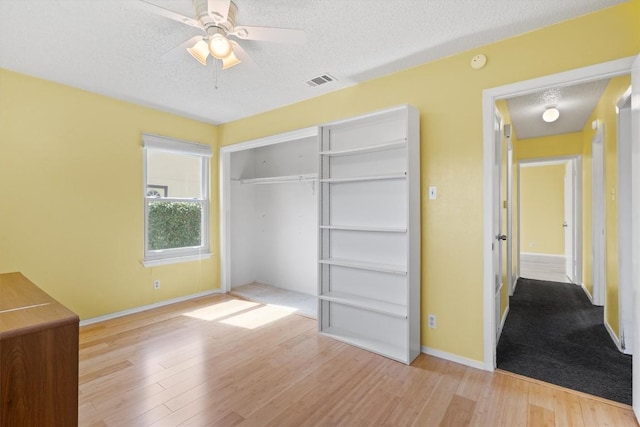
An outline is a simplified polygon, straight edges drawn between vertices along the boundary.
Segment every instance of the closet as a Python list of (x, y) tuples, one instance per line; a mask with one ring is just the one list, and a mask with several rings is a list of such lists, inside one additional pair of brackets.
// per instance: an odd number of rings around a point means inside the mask
[(408, 364), (420, 353), (420, 164), (419, 115), (415, 108), (405, 105), (353, 118), (222, 148), (220, 152), (221, 194), (221, 258), (223, 291), (231, 291), (255, 282), (311, 296), (320, 333)]
[[(295, 134), (287, 138), (285, 134), (278, 139), (270, 138), (239, 145), (247, 148), (228, 153), (228, 214), (225, 221), (228, 232), (228, 290), (234, 290), (249, 284), (260, 284), (315, 297), (317, 292), (317, 151), (317, 128), (305, 134)], [(248, 288), (252, 293), (256, 288)], [(314, 313), (316, 307), (313, 301)]]

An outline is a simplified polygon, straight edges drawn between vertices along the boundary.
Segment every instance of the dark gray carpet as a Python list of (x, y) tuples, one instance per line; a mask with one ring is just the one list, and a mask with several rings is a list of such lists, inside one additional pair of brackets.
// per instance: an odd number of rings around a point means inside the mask
[(501, 369), (630, 405), (632, 401), (632, 357), (619, 352), (603, 324), (603, 307), (593, 306), (578, 285), (520, 278), (510, 302), (510, 309), (497, 348), (497, 366)]

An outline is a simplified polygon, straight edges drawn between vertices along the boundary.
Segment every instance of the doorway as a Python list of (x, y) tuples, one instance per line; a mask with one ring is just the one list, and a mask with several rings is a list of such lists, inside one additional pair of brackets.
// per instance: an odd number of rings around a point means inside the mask
[(493, 175), (492, 171), (495, 154), (494, 131), (494, 112), (496, 101), (517, 95), (537, 92), (549, 88), (566, 86), (579, 82), (584, 82), (619, 76), (630, 72), (635, 58), (631, 57), (538, 78), (485, 90), (483, 94), (483, 168), (484, 172), (483, 181), (483, 192), (484, 254), (483, 258), (484, 270), (483, 278), (484, 332), (484, 367), (488, 370), (494, 370), (496, 365), (495, 304), (495, 291), (493, 267), (493, 254), (492, 247), (495, 237), (501, 230), (494, 230), (493, 221), (493, 202), (494, 198)]
[(581, 225), (582, 210), (581, 183), (581, 155), (521, 160), (517, 162), (518, 177), (517, 181), (518, 189), (517, 213), (518, 235), (517, 241), (521, 242), (518, 248), (520, 277), (557, 282), (581, 284), (580, 274), (582, 270)]
[[(483, 185), (484, 201), (483, 206), (484, 228), (484, 272), (483, 278), (484, 298), (484, 365), (486, 370), (494, 370), (496, 365), (496, 343), (494, 331), (495, 320), (494, 277), (492, 266), (492, 244), (498, 231), (493, 229), (493, 203), (495, 190), (492, 184), (492, 164), (494, 159), (493, 110), (496, 101), (516, 95), (530, 93), (554, 87), (563, 87), (579, 82), (586, 82), (628, 74), (635, 66), (633, 77), (636, 81), (640, 80), (640, 60), (632, 57), (618, 60), (504, 86), (485, 90), (483, 94), (483, 141), (484, 174)], [(632, 247), (640, 250), (640, 233), (635, 233)], [(640, 204), (633, 204), (631, 214), (640, 217)], [(633, 176), (633, 182), (640, 182), (640, 172), (634, 169)], [(639, 381), (634, 381), (635, 388), (640, 389)], [(639, 328), (634, 328), (634, 335), (639, 333)], [(634, 325), (638, 323), (638, 319), (634, 319)], [(639, 397), (639, 392), (633, 394)], [(640, 407), (640, 401), (635, 406)], [(638, 305), (636, 300), (634, 307)]]

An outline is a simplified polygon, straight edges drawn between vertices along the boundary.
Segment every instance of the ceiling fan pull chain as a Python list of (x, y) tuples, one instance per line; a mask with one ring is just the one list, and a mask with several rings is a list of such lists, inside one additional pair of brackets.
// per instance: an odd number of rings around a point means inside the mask
[(215, 60), (213, 61), (214, 79), (214, 87), (217, 91), (218, 87), (218, 71), (219, 61)]

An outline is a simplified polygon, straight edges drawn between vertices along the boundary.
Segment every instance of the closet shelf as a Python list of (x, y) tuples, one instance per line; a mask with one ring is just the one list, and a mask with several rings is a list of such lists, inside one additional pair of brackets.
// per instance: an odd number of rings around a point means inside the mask
[(403, 148), (407, 146), (407, 139), (405, 138), (395, 140), (375, 145), (347, 149), (341, 150), (335, 150), (321, 151), (319, 154), (329, 156), (343, 156), (363, 154), (381, 151), (390, 150), (398, 148)]
[(367, 350), (375, 349), (375, 352), (383, 356), (399, 361), (403, 363), (407, 363), (406, 356), (406, 348), (396, 345), (384, 340), (371, 338), (340, 328), (331, 326), (323, 329), (320, 334), (327, 336), (357, 347)]
[(301, 175), (279, 176), (255, 178), (240, 179), (239, 182), (242, 184), (268, 184), (285, 183), (298, 182), (309, 181), (313, 181), (317, 180), (317, 174), (299, 174)]
[(320, 299), (331, 302), (354, 307), (403, 319), (407, 319), (407, 308), (406, 306), (378, 300), (348, 293), (332, 291), (319, 296)]
[(320, 225), (320, 229), (334, 230), (351, 231), (373, 232), (390, 233), (406, 233), (408, 228), (394, 227), (387, 227), (365, 226), (360, 226), (338, 225)]
[(355, 260), (335, 258), (319, 259), (320, 264), (332, 265), (351, 268), (382, 272), (399, 275), (407, 275), (407, 270), (405, 266), (389, 264), (384, 264), (372, 262), (366, 262)]
[(356, 177), (344, 178), (328, 178), (320, 179), (320, 182), (325, 183), (348, 183), (355, 182), (372, 181), (393, 180), (406, 179), (407, 177), (406, 171), (402, 173), (382, 175), (377, 175)]

